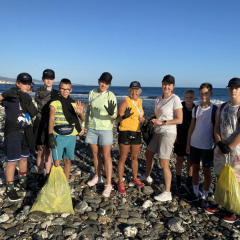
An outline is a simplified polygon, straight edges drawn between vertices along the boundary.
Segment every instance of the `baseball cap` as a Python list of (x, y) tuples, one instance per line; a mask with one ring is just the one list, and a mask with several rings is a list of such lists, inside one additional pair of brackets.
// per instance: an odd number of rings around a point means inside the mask
[(98, 80), (101, 81), (105, 81), (110, 84), (112, 80), (112, 76), (109, 72), (106, 72), (102, 73), (102, 74)]
[(162, 82), (165, 81), (171, 84), (175, 84), (175, 78), (174, 77), (170, 75), (166, 75), (166, 77), (165, 75), (162, 81)]
[(141, 84), (137, 81), (133, 81), (132, 83), (131, 81), (129, 88), (141, 88)]
[(240, 88), (240, 78), (232, 78), (229, 82), (227, 87), (231, 87)]
[(47, 69), (43, 71), (43, 74), (42, 78), (44, 79), (48, 78), (51, 79), (55, 79), (55, 72), (51, 69)]
[(20, 73), (17, 77), (17, 81), (19, 81), (24, 84), (28, 83), (35, 84), (32, 82), (32, 78), (30, 74), (26, 73)]

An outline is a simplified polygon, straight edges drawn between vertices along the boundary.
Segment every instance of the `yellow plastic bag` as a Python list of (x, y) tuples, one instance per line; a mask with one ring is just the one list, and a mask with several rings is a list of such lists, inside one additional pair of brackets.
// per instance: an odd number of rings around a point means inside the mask
[(225, 208), (229, 211), (238, 215), (240, 214), (240, 188), (235, 174), (231, 166), (225, 164), (220, 175), (216, 188), (214, 196), (214, 199), (217, 204), (219, 204)]
[(41, 211), (47, 213), (69, 213), (74, 214), (70, 189), (67, 180), (63, 171), (62, 167), (58, 166), (59, 167), (52, 166), (50, 174), (47, 182), (40, 192), (39, 193), (35, 202), (33, 206), (30, 211), (30, 213), (36, 211)]

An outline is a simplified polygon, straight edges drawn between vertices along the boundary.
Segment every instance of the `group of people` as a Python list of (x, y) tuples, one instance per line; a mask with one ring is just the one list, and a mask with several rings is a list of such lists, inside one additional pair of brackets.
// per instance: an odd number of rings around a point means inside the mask
[[(112, 75), (105, 71), (98, 80), (98, 87), (89, 92), (86, 114), (83, 110), (83, 104), (79, 101), (75, 101), (69, 96), (72, 90), (71, 81), (65, 78), (61, 80), (58, 87), (59, 91), (52, 89), (55, 78), (55, 71), (47, 69), (43, 71), (42, 81), (45, 85), (36, 90), (35, 100), (38, 104), (36, 109), (29, 94), (31, 90), (32, 78), (28, 73), (22, 73), (17, 76), (16, 85), (0, 95), (0, 100), (6, 111), (6, 119), (4, 133), (4, 142), (7, 155), (6, 178), (6, 194), (10, 201), (16, 201), (20, 199), (14, 187), (14, 173), (17, 162), (19, 162), (19, 189), (26, 189), (27, 158), (29, 157), (29, 148), (34, 146), (38, 152), (37, 158), (38, 174), (36, 184), (36, 189), (42, 189), (49, 175), (53, 161), (56, 168), (64, 160), (64, 172), (68, 182), (70, 175), (71, 162), (74, 158), (76, 139), (77, 135), (81, 136), (86, 132), (85, 142), (89, 144), (92, 151), (95, 170), (95, 176), (86, 183), (91, 187), (103, 182), (101, 174), (101, 153), (104, 160), (104, 168), (106, 175), (106, 185), (102, 194), (105, 198), (110, 196), (112, 188), (111, 180), (112, 172), (111, 147), (113, 143), (113, 124), (115, 120), (118, 124), (118, 137), (119, 149), (118, 174), (119, 178), (118, 191), (122, 194), (126, 194), (123, 175), (125, 163), (130, 149), (131, 154), (132, 182), (138, 187), (143, 187), (144, 183), (153, 181), (150, 175), (154, 164), (153, 157), (157, 152), (160, 165), (163, 171), (165, 186), (165, 191), (154, 198), (158, 201), (172, 201), (171, 188), (172, 175), (169, 167), (170, 156), (174, 146), (174, 151), (177, 155), (176, 171), (177, 187), (177, 193), (189, 202), (196, 202), (210, 214), (224, 214), (224, 221), (233, 222), (239, 219), (235, 214), (227, 212), (219, 205), (206, 203), (211, 182), (211, 166), (218, 179), (227, 157), (234, 168), (238, 180), (240, 184), (240, 137), (239, 128), (240, 90), (240, 78), (233, 78), (228, 82), (229, 101), (218, 108), (209, 101), (213, 93), (211, 83), (202, 83), (199, 89), (200, 105), (195, 106), (194, 102), (196, 92), (190, 89), (186, 91), (183, 102), (173, 92), (175, 84), (175, 78), (167, 74), (162, 81), (162, 94), (156, 98), (154, 115), (149, 122), (154, 129), (154, 133), (149, 141), (146, 152), (146, 169), (145, 174), (138, 178), (138, 157), (141, 146), (141, 124), (145, 121), (142, 101), (139, 97), (142, 91), (140, 82), (135, 81), (131, 82), (129, 88), (129, 96), (121, 101), (118, 110), (116, 96), (109, 90), (112, 80)], [(181, 178), (183, 163), (186, 156), (188, 172), (186, 184), (182, 184)], [(200, 161), (202, 161), (202, 167), (204, 178), (203, 190), (200, 197), (199, 192), (199, 181)], [(44, 164), (46, 173), (44, 177)], [(31, 121), (35, 117), (34, 123)]]

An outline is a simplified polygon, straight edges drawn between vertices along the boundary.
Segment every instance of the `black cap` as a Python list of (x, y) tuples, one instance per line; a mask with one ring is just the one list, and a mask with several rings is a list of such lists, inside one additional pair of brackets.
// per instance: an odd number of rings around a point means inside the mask
[(43, 74), (42, 78), (44, 79), (48, 78), (51, 79), (55, 79), (55, 72), (51, 69), (47, 69), (43, 71)]
[(138, 81), (134, 81), (130, 83), (129, 89), (132, 88), (141, 88), (141, 85)]
[(175, 78), (174, 77), (170, 75), (167, 75), (163, 78), (162, 82), (165, 81), (171, 84), (175, 84)]
[(105, 81), (110, 84), (112, 80), (112, 75), (110, 73), (106, 72), (102, 73), (102, 74), (98, 80), (101, 81)]
[(19, 81), (24, 84), (25, 84), (29, 83), (34, 84), (32, 81), (32, 78), (30, 74), (26, 73), (20, 73), (17, 77), (17, 81)]
[(240, 88), (240, 78), (232, 78), (229, 82), (227, 87), (231, 87)]

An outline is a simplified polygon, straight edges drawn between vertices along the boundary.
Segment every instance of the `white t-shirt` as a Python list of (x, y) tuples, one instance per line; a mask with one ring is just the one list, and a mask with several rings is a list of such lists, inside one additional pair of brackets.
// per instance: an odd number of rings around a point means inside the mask
[[(162, 95), (158, 96), (155, 103), (155, 109), (156, 119), (160, 120), (161, 121), (168, 120), (172, 120), (176, 118), (174, 111), (175, 110), (181, 108), (182, 108), (181, 100), (180, 99), (177, 95), (173, 94), (169, 97), (170, 98), (164, 99), (163, 100)], [(157, 126), (154, 131), (155, 133), (159, 133), (168, 132), (177, 133), (176, 125), (165, 125), (161, 126)]]
[[(220, 129), (221, 139), (223, 142), (224, 143), (229, 144), (232, 140), (239, 132), (239, 124), (237, 118), (237, 114), (239, 106), (239, 105), (234, 106), (230, 106), (228, 102), (223, 108), (221, 112), (221, 117), (220, 114), (220, 106), (217, 111), (217, 116), (220, 116)], [(231, 155), (240, 156), (240, 145), (239, 143), (236, 147), (231, 150)]]
[(214, 143), (213, 134), (212, 114), (213, 103), (212, 105), (212, 102), (208, 108), (202, 108), (201, 105), (198, 106), (197, 113), (195, 113), (195, 107), (192, 112), (192, 117), (197, 119), (196, 120), (195, 127), (191, 137), (190, 145), (196, 148), (203, 149), (212, 149), (213, 143)]

